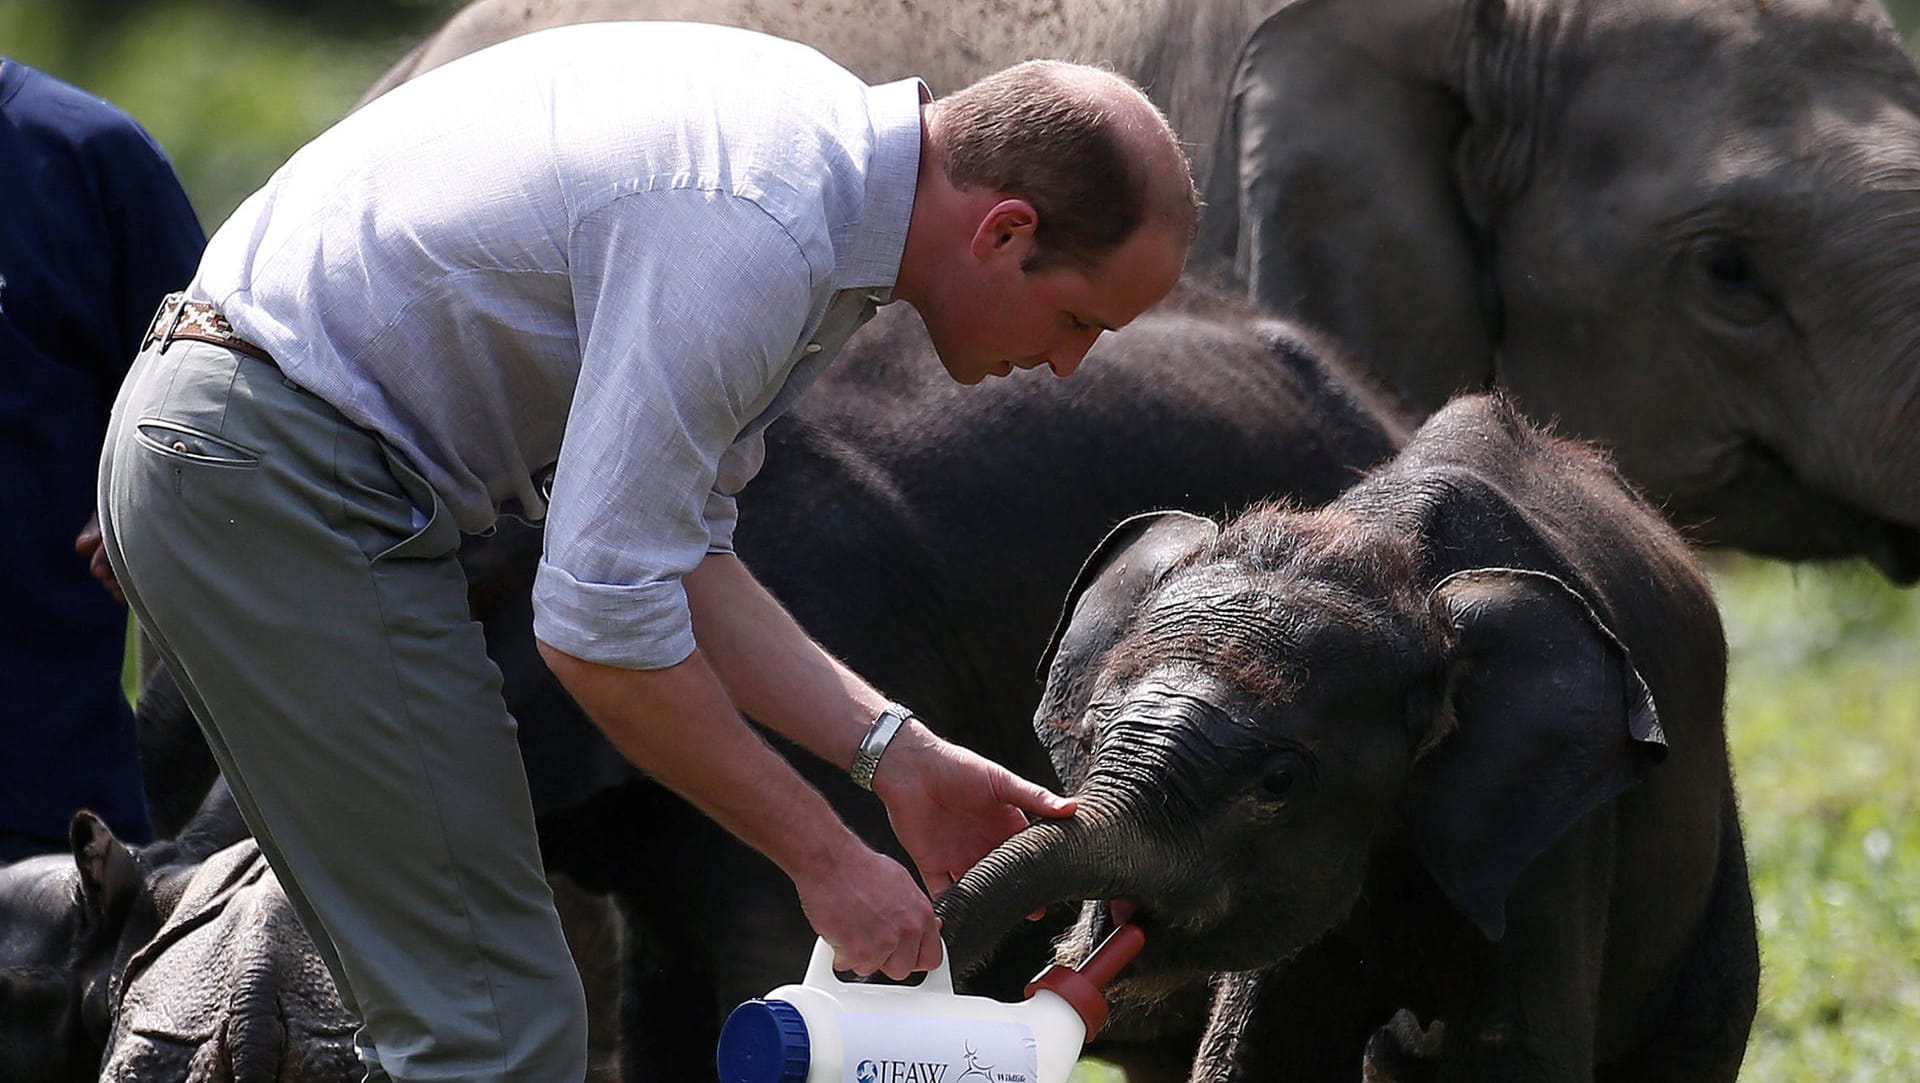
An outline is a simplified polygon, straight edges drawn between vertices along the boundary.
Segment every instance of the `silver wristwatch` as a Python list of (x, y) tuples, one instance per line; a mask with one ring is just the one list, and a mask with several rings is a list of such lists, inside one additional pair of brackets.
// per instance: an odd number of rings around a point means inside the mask
[(868, 729), (851, 764), (850, 773), (854, 782), (862, 788), (871, 791), (873, 776), (889, 743), (904, 723), (913, 717), (912, 712), (903, 706), (890, 702), (880, 712)]

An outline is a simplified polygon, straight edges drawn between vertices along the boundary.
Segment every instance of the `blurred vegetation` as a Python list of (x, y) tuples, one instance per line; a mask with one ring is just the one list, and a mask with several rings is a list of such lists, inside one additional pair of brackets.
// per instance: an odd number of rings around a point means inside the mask
[(1728, 718), (1749, 850), (1763, 953), (1762, 1005), (1743, 1078), (1771, 1083), (1920, 1080), (1920, 591), (1896, 591), (1865, 567), (1798, 568), (1741, 557), (1714, 560), (1714, 577), (1732, 649)]
[(460, 5), (454, 0), (332, 0), (307, 4), (292, 0), (0, 0), (0, 54), (31, 65), (109, 100), (138, 119), (168, 152), (209, 234), (296, 149), (350, 109), (368, 85), (415, 42)]
[[(1763, 1002), (1744, 1078), (1772, 1083), (1920, 1080), (1920, 592), (1895, 590), (1863, 566), (1792, 567), (1731, 556), (1711, 560), (1733, 650), (1729, 720), (1742, 797), (1764, 952)], [(298, 146), (349, 109), (376, 76), (458, 5), (448, 0), (203, 0), (0, 0), (0, 52), (109, 98), (144, 123), (170, 152), (209, 232)], [(1891, 6), (1910, 36), (1920, 24), (1920, 0), (1896, 0)], [(1086, 1081), (1113, 1079), (1113, 1073), (1091, 1064), (1081, 1074)]]

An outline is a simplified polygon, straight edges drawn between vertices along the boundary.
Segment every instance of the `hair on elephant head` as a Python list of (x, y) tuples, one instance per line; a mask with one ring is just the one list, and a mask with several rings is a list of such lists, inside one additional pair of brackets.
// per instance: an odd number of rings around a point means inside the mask
[[(1148, 997), (1197, 973), (1276, 967), (1351, 921), (1358, 901), (1371, 898), (1376, 918), (1404, 903), (1422, 924), (1454, 928), (1465, 967), (1522, 981), (1599, 982), (1606, 967), (1670, 969), (1691, 950), (1686, 943), (1629, 944), (1575, 915), (1604, 912), (1628, 895), (1697, 930), (1719, 896), (1739, 941), (1745, 874), (1718, 872), (1740, 846), (1720, 723), (1725, 644), (1707, 587), (1678, 539), (1593, 451), (1531, 430), (1504, 402), (1464, 399), (1428, 421), (1400, 457), (1323, 510), (1265, 506), (1222, 526), (1175, 511), (1124, 522), (1092, 556), (1067, 602), (1035, 728), (1081, 807), (1074, 819), (1034, 826), (985, 859), (941, 903), (950, 945), (962, 963), (983, 953), (997, 934), (1039, 905), (1091, 898), (1072, 956), (1114, 916), (1143, 925), (1148, 943), (1119, 996)], [(1543, 969), (1524, 973), (1487, 962), (1518, 952)], [(1591, 1040), (1599, 1024), (1591, 1016), (1555, 1021)], [(1384, 1024), (1397, 1004), (1382, 1003), (1367, 1029)], [(1476, 1016), (1476, 1005), (1453, 1005), (1455, 1018)]]
[(1677, 0), (1303, 0), (1283, 6), (1254, 31), (1237, 69), (1209, 183), (1210, 218), (1197, 254), (1230, 259), (1259, 303), (1332, 331), (1427, 412), (1457, 389), (1500, 386), (1533, 415), (1609, 445), (1621, 467), (1695, 537), (1789, 558), (1865, 555), (1898, 582), (1920, 578), (1920, 305), (1920, 261), (1920, 76), (1882, 7), (1858, 0), (1790, 0), (1778, 3)]

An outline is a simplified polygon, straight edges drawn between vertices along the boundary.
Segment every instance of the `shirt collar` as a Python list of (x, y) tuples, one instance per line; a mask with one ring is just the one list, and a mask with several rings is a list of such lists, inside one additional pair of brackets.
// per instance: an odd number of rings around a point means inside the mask
[(932, 98), (923, 80), (911, 78), (871, 88), (868, 96), (874, 147), (869, 162), (862, 208), (848, 254), (837, 269), (837, 289), (866, 288), (875, 304), (888, 303), (899, 272), (917, 181), (921, 141), (921, 106)]

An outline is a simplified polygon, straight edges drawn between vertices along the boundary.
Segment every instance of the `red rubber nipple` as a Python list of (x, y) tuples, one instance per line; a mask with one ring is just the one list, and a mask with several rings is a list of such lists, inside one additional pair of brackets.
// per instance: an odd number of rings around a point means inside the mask
[(1143, 931), (1137, 925), (1123, 924), (1116, 927), (1079, 967), (1071, 968), (1057, 964), (1050, 966), (1026, 987), (1025, 995), (1031, 997), (1038, 989), (1047, 989), (1062, 997), (1081, 1017), (1086, 1027), (1086, 1039), (1090, 1040), (1107, 1022), (1109, 1008), (1101, 990), (1143, 949), (1145, 939)]

